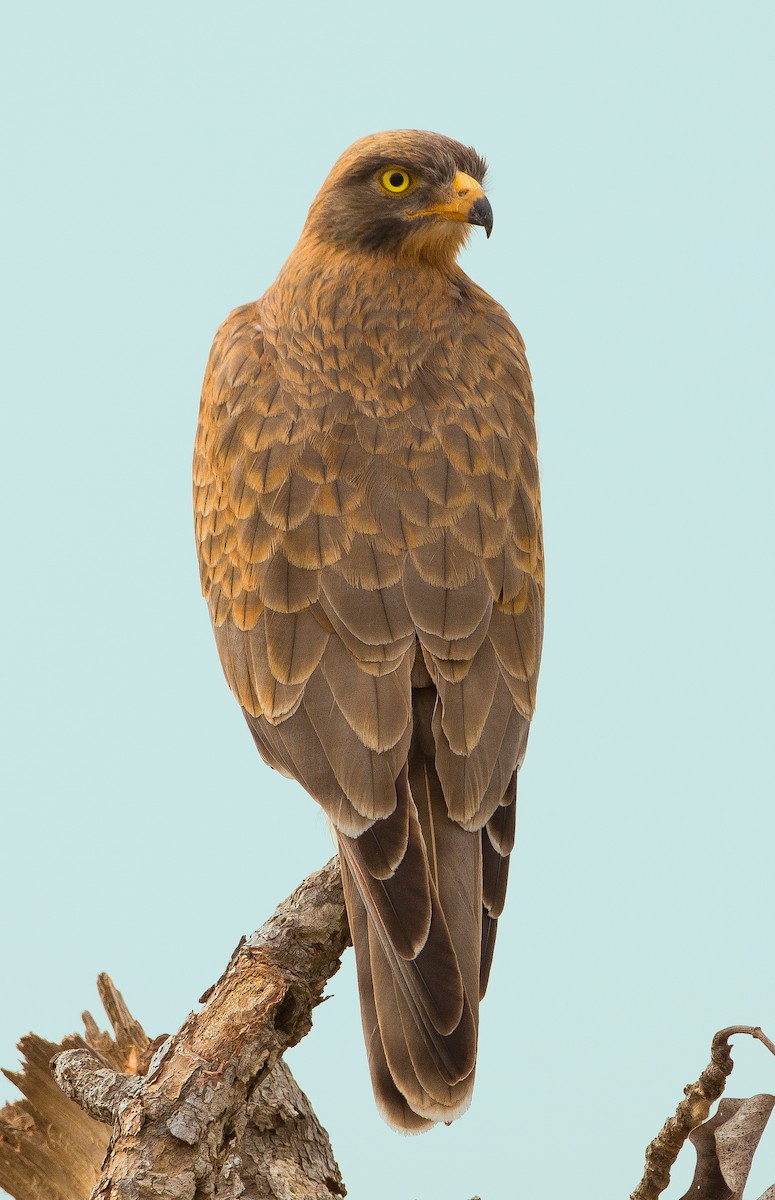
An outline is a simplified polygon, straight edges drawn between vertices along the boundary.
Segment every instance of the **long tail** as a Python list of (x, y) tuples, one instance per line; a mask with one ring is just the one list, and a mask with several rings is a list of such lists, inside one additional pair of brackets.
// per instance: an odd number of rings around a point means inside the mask
[(415, 747), (397, 782), (397, 806), (391, 818), (377, 822), (359, 838), (338, 837), (346, 901), (356, 956), (363, 1025), (375, 1095), (382, 1114), (391, 1125), (405, 1132), (418, 1132), (439, 1121), (449, 1122), (462, 1114), (471, 1102), (476, 1058), (482, 924), (482, 834), (469, 833), (450, 820), (432, 760)]

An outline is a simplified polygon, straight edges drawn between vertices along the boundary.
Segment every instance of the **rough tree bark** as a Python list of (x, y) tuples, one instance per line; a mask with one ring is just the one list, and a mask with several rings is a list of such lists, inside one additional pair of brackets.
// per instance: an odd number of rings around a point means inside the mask
[(101, 1033), (88, 1013), (83, 1037), (73, 1035), (58, 1046), (31, 1035), (20, 1044), (27, 1064), (22, 1075), (9, 1074), (26, 1098), (0, 1111), (0, 1185), (19, 1200), (201, 1200), (209, 1195), (224, 1200), (329, 1200), (346, 1192), (326, 1134), (280, 1056), (310, 1030), (312, 1008), (320, 1002), (326, 981), (335, 973), (350, 939), (336, 859), (305, 881), (252, 937), (239, 943), (222, 977), (202, 998), (203, 1008), (191, 1014), (177, 1034), (151, 1042), (106, 976), (98, 981), (115, 1036)]
[[(280, 1056), (310, 1030), (312, 1008), (320, 1002), (325, 983), (338, 969), (349, 935), (337, 860), (333, 860), (302, 883), (259, 930), (236, 948), (224, 973), (175, 1035), (150, 1040), (106, 975), (98, 979), (99, 992), (115, 1034), (101, 1033), (90, 1013), (84, 1013), (85, 1035), (72, 1035), (57, 1045), (31, 1034), (19, 1044), (26, 1064), (22, 1074), (6, 1072), (25, 1098), (0, 1110), (0, 1185), (18, 1200), (238, 1200), (327, 1200), (347, 1194), (326, 1133)], [(669, 1183), (670, 1170), (684, 1142), (705, 1120), (733, 1068), (728, 1039), (735, 1034), (750, 1034), (775, 1054), (775, 1044), (756, 1026), (734, 1026), (720, 1031), (712, 1041), (711, 1062), (647, 1150), (645, 1172), (631, 1200), (657, 1200)], [(698, 1166), (694, 1200), (718, 1200), (733, 1193), (717, 1189), (717, 1170)], [(744, 1131), (732, 1153), (747, 1158), (740, 1177), (744, 1183), (763, 1123), (753, 1133)], [(760, 1199), (775, 1200), (775, 1185)], [(775, 1099), (764, 1095), (768, 1105), (764, 1124)]]

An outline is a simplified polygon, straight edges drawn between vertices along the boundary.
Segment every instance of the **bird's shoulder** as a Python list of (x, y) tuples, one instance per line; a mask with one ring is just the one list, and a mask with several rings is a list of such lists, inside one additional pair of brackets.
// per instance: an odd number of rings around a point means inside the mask
[[(536, 438), (530, 377), (522, 339), (505, 310), (461, 273), (459, 303), (466, 310), (460, 334), (414, 365), (408, 383), (392, 379), (375, 352), (364, 369), (360, 359), (352, 366), (346, 351), (318, 369), (307, 353), (302, 364), (282, 362), (276, 343), (263, 335), (261, 300), (234, 310), (217, 331), (204, 382), (194, 465), (196, 530), (203, 586), (216, 626), (224, 613), (233, 614), (242, 628), (257, 619), (267, 596), (288, 605), (309, 603), (319, 591), (318, 572), (334, 566), (356, 588), (394, 585), (407, 550), (426, 582), (438, 587), (458, 587), (485, 573), (496, 604), (520, 607), (528, 577), (541, 590), (543, 573)], [(367, 373), (384, 374), (383, 387), (373, 387)], [(279, 575), (279, 597), (273, 590), (274, 575)], [(303, 387), (293, 383), (301, 371)]]

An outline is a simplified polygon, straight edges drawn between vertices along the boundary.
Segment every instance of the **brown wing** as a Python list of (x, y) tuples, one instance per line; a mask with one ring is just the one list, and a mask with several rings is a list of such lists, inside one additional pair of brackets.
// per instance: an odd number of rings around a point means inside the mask
[(516, 781), (533, 708), (541, 640), (543, 569), (532, 397), (522, 343), (506, 314), (474, 288), (464, 341), (456, 344), (454, 363), (444, 359), (438, 336), (405, 385), (380, 412), (369, 401), (368, 368), (359, 369), (358, 353), (378, 362), (378, 348), (348, 347), (346, 335), (295, 337), (292, 350), (262, 336), (260, 304), (235, 311), (217, 334), (204, 385), (194, 465), (196, 525), (202, 580), (224, 669), (265, 761), (299, 781), (324, 808), (336, 832), (356, 955), (365, 1035), (377, 1101), (389, 1122), (409, 1132), (459, 1115), (471, 1101), (479, 1000), (485, 990), (513, 840)]

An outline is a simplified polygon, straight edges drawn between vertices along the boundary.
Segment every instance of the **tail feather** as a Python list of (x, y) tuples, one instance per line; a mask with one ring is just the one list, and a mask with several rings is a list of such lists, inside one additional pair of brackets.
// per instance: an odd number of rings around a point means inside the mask
[[(427, 775), (434, 784), (421, 795), (422, 824), (404, 771), (397, 781), (397, 812), (357, 839), (338, 835), (347, 907), (356, 954), (363, 1024), (373, 1084), (381, 1110), (395, 1128), (417, 1132), (433, 1121), (451, 1121), (469, 1106), (473, 1086), (478, 1023), (479, 915), (472, 898), (481, 906), (481, 851), (479, 837), (462, 831), (446, 814), (435, 771)], [(382, 824), (392, 846), (399, 843), (404, 822), (400, 809), (406, 812), (407, 841), (404, 856), (391, 875), (382, 879), (390, 854), (382, 852)], [(460, 839), (466, 854), (449, 856), (448, 838)], [(417, 916), (427, 895), (430, 912)]]
[(482, 909), (481, 950), (481, 957), (479, 981), (479, 994), (480, 1000), (484, 998), (487, 989), (492, 963), (497, 932), (497, 920), (491, 919), (483, 905)]
[(371, 1078), (377, 1105), (383, 1117), (392, 1127), (406, 1134), (420, 1133), (432, 1127), (435, 1122), (422, 1117), (411, 1108), (395, 1083), (386, 1059), (375, 1005), (369, 949), (368, 920), (365, 908), (354, 885), (346, 860), (341, 858), (341, 869), (349, 921), (355, 953), (362, 1021)]
[(396, 1084), (414, 1111), (427, 1118), (437, 1121), (451, 1120), (467, 1107), (470, 1097), (469, 1078), (473, 1070), (473, 1061), (463, 1046), (463, 1060), (468, 1070), (461, 1080), (459, 1073), (462, 1068), (455, 1063), (454, 1053), (459, 1047), (449, 1044), (462, 1042), (461, 1033), (472, 1032), (470, 1021), (461, 1022), (462, 1028), (444, 1039), (417, 1019), (418, 1014), (406, 997), (400, 979), (393, 971), (388, 957), (370, 929), (370, 954), (375, 1004), (387, 1063)]
[(482, 914), (481, 955), (479, 979), (479, 998), (484, 998), (489, 978), (497, 931), (497, 924), (504, 907), (508, 879), (509, 857), (514, 844), (516, 808), (516, 773), (515, 771), (500, 805), (481, 831), (482, 863)]
[(479, 965), (479, 928), (482, 897), (482, 872), (479, 836), (468, 832), (449, 818), (440, 782), (432, 759), (415, 749), (410, 756), (409, 773), (412, 795), (416, 805), (427, 853), (430, 871), (449, 930), (458, 960), (465, 990), (471, 1004), (475, 1006)]
[[(423, 943), (412, 957), (404, 952), (408, 940), (403, 931), (404, 910), (403, 903), (409, 895), (409, 905), (415, 890), (411, 888), (411, 880), (402, 878), (412, 866), (404, 862), (395, 874), (390, 895), (385, 892), (383, 881), (373, 879), (363, 868), (352, 840), (340, 836), (338, 840), (341, 859), (346, 860), (353, 882), (369, 918), (369, 928), (375, 935), (392, 965), (404, 992), (417, 1011), (418, 1017), (428, 1029), (445, 1037), (453, 1033), (460, 1023), (464, 1008), (464, 994), (458, 961), (442, 911), (425, 866), (424, 878), (430, 900), (430, 915)], [(410, 839), (420, 838), (416, 817)]]
[(469, 832), (451, 818), (433, 758), (419, 736), (413, 743), (407, 765), (395, 780), (396, 802), (393, 812), (356, 837), (337, 834), (348, 913), (356, 955), (362, 1019), (372, 1081), (379, 1108), (390, 1124), (404, 1132), (418, 1132), (439, 1121), (451, 1122), (468, 1108), (473, 1090), (477, 1044), (479, 1001), (487, 985), (498, 920), (502, 910), (514, 831), (515, 779), (511, 776), (499, 803), (481, 828)]

